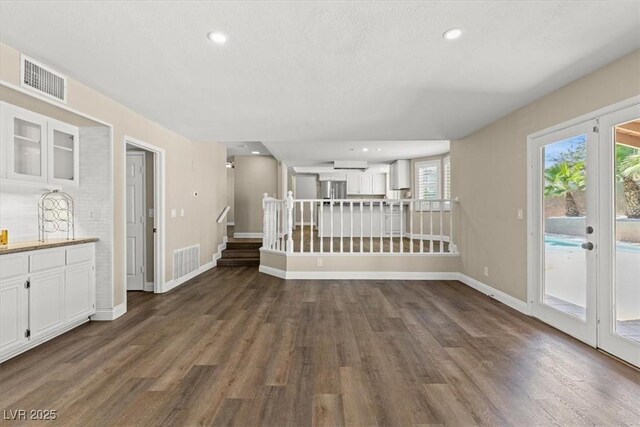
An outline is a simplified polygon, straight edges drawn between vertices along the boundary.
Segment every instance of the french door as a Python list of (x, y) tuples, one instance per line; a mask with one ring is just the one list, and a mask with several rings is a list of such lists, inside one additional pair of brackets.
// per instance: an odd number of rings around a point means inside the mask
[(531, 176), (531, 217), (530, 228), (531, 272), (530, 300), (533, 315), (592, 346), (600, 348), (640, 367), (640, 104), (620, 110), (534, 138), (530, 142)]

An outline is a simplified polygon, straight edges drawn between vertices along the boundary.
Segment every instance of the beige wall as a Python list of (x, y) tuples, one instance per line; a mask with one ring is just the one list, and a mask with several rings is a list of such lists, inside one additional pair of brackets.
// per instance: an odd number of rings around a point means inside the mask
[(263, 216), (262, 201), (264, 192), (272, 197), (276, 197), (278, 189), (278, 162), (271, 156), (236, 156), (234, 160), (235, 168), (235, 183), (234, 187), (235, 209), (234, 215), (235, 221), (234, 233), (261, 233), (263, 226)]
[(235, 168), (227, 168), (227, 205), (231, 207), (227, 215), (227, 223), (234, 223), (235, 219), (235, 195), (234, 197), (235, 191)]
[[(226, 203), (226, 149), (222, 144), (193, 142), (136, 113), (104, 95), (70, 78), (67, 86), (68, 98), (67, 107), (113, 125), (114, 177), (114, 245), (115, 249), (114, 284), (114, 306), (123, 303), (125, 298), (124, 267), (123, 164), (125, 135), (135, 138), (164, 149), (166, 153), (166, 230), (165, 279), (170, 280), (173, 272), (172, 257), (173, 250), (199, 243), (201, 250), (201, 263), (210, 262), (224, 236), (223, 226), (216, 223), (216, 218)], [(20, 52), (0, 42), (0, 80), (19, 87), (20, 63)], [(170, 218), (170, 208), (185, 208), (185, 217)], [(198, 191), (198, 197), (193, 197), (193, 191)]]
[[(527, 135), (640, 94), (640, 51), (636, 51), (496, 121), (461, 140), (451, 142), (452, 192), (460, 198), (460, 235), (458, 239), (462, 260), (462, 273), (522, 300), (526, 300), (526, 238), (526, 220), (516, 220), (516, 212), (518, 208), (526, 209), (527, 179)], [(483, 277), (483, 266), (489, 267), (489, 277)]]
[[(386, 255), (344, 255), (340, 256), (326, 255), (310, 256), (306, 255), (296, 256), (272, 253), (263, 251), (261, 255), (261, 265), (291, 272), (307, 271), (318, 272), (428, 272), (447, 272), (456, 273), (460, 271), (460, 257), (453, 255), (434, 255), (426, 256), (408, 255), (401, 257)], [(317, 259), (322, 259), (322, 267), (318, 267)]]

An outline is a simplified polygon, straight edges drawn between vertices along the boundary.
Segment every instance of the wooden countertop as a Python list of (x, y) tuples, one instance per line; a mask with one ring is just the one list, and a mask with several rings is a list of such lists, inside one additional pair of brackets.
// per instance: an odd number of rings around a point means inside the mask
[(30, 241), (11, 243), (7, 245), (0, 245), (0, 255), (4, 255), (23, 252), (44, 249), (48, 249), (58, 247), (76, 245), (94, 242), (98, 241), (98, 238), (89, 237), (87, 238), (76, 238), (75, 240), (59, 239), (54, 239), (43, 241)]

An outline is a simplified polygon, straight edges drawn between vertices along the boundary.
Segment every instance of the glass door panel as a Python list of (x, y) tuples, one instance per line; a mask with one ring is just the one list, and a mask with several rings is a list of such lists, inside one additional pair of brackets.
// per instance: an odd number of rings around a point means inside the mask
[(543, 303), (560, 311), (585, 320), (586, 316), (587, 268), (587, 253), (581, 246), (586, 240), (586, 170), (585, 166), (586, 156), (586, 135), (582, 134), (563, 140), (551, 143), (543, 147), (544, 188), (543, 192), (544, 202), (543, 206), (544, 234), (544, 286)]
[(43, 143), (42, 139), (43, 133), (42, 125), (14, 117), (14, 133), (13, 137), (14, 141), (13, 152), (13, 171), (17, 174), (39, 177), (43, 177), (42, 165), (43, 147)]
[(57, 129), (53, 131), (53, 176), (55, 179), (74, 180), (74, 135), (62, 132)]
[(533, 212), (538, 212), (537, 218), (533, 218), (534, 251), (536, 255), (533, 263), (535, 288), (532, 303), (533, 315), (581, 340), (596, 346), (596, 308), (595, 303), (596, 281), (596, 254), (595, 237), (598, 161), (594, 151), (597, 147), (596, 122), (590, 121), (533, 139), (530, 143), (530, 154), (533, 161)]

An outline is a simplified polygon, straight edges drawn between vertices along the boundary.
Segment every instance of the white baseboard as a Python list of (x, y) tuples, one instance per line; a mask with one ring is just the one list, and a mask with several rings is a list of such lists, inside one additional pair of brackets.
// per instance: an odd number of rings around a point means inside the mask
[(216, 266), (216, 262), (212, 261), (203, 265), (196, 270), (178, 279), (173, 279), (169, 281), (165, 282), (164, 287), (159, 293), (165, 293), (175, 288), (193, 278), (207, 271)]
[(233, 222), (227, 222), (227, 226), (235, 226), (235, 222), (231, 221)]
[(262, 238), (264, 233), (260, 232), (234, 232), (234, 238)]
[(153, 292), (154, 290), (154, 282), (145, 282), (144, 285), (143, 290), (146, 292)]
[(382, 271), (286, 271), (267, 266), (260, 265), (259, 270), (260, 272), (284, 279), (301, 280), (457, 280), (459, 273), (451, 272), (404, 272)]
[(90, 317), (92, 321), (109, 321), (114, 320), (121, 316), (125, 314), (127, 310), (126, 302), (124, 302), (119, 305), (113, 308), (101, 309), (96, 309), (96, 313)]
[(221, 258), (222, 256), (222, 251), (226, 249), (226, 245), (228, 240), (227, 236), (223, 236), (223, 241), (222, 243), (218, 245), (218, 252), (214, 253), (212, 261), (215, 267), (216, 265), (217, 267), (217, 260)]
[(463, 274), (459, 272), (457, 281), (458, 280), (472, 288), (477, 290), (490, 297), (512, 308), (530, 316), (531, 312), (529, 305), (525, 302), (492, 287), (477, 280)]

